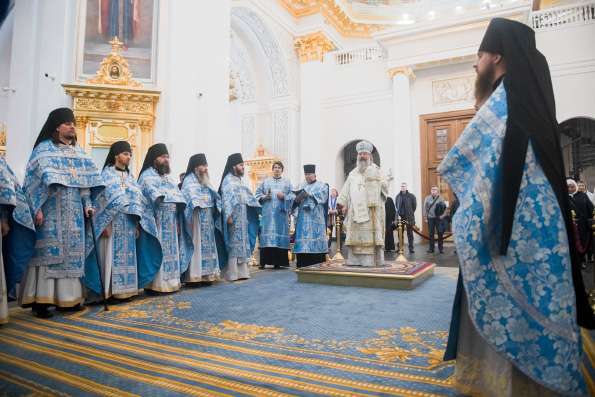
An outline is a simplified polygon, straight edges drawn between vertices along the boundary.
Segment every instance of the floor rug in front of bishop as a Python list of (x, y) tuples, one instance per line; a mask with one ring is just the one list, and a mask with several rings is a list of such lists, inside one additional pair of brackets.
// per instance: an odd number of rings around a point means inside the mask
[(58, 315), (49, 320), (36, 319), (26, 310), (18, 308), (12, 310), (9, 324), (0, 327), (0, 396), (93, 396), (98, 395), (121, 396), (415, 396), (456, 396), (451, 383), (454, 364), (441, 362), (446, 342), (451, 307), (456, 284), (457, 268), (437, 268), (435, 275), (413, 291), (345, 287), (298, 283), (292, 270), (262, 271), (249, 280), (236, 283), (219, 283), (210, 287), (183, 290), (171, 295), (140, 298), (129, 303), (114, 305), (105, 313), (100, 306), (91, 306), (78, 314)]

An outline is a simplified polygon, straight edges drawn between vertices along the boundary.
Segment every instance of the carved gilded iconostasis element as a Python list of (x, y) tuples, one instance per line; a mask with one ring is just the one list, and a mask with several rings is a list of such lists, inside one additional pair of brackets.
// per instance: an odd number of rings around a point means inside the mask
[(141, 166), (144, 155), (153, 142), (153, 131), (156, 112), (156, 105), (159, 99), (160, 92), (156, 90), (144, 89), (138, 81), (134, 80), (127, 61), (120, 53), (123, 44), (115, 36), (110, 42), (112, 49), (111, 53), (104, 58), (95, 76), (82, 84), (63, 84), (67, 94), (73, 97), (73, 108), (76, 119), (77, 137), (79, 142), (92, 156), (98, 165), (102, 165), (110, 145), (117, 141), (126, 139), (131, 145), (134, 152), (132, 169), (139, 171)]

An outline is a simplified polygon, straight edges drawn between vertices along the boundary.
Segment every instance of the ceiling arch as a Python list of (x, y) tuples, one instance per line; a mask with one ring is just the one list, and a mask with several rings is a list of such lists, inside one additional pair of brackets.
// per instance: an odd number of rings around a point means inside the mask
[(266, 58), (267, 67), (272, 86), (270, 95), (274, 98), (289, 95), (289, 87), (287, 67), (285, 63), (284, 54), (280, 46), (272, 32), (260, 16), (252, 10), (246, 7), (233, 7), (231, 12), (232, 20), (232, 27), (236, 26), (240, 24), (247, 28), (256, 39)]

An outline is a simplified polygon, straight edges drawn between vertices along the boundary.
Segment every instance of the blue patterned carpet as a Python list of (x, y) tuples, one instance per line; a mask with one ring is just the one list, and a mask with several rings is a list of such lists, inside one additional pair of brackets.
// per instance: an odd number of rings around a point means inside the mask
[(451, 386), (452, 364), (441, 363), (458, 269), (438, 268), (435, 275), (413, 291), (402, 291), (298, 284), (292, 271), (266, 271), (255, 274), (251, 280), (233, 284), (222, 283), (207, 288), (189, 289), (167, 296), (141, 298), (130, 303), (113, 306), (106, 313), (97, 305), (77, 314), (55, 316), (52, 320), (37, 320), (27, 310), (15, 309), (11, 312), (11, 323), (0, 328), (0, 396), (52, 395), (169, 396), (195, 395), (270, 396), (455, 396)]

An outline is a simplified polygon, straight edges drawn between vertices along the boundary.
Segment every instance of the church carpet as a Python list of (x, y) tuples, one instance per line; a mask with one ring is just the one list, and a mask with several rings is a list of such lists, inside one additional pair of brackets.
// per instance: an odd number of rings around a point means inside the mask
[(446, 341), (457, 274), (456, 268), (436, 268), (436, 275), (414, 290), (408, 291), (300, 284), (291, 270), (264, 271), (256, 273), (252, 279), (231, 284), (222, 282), (206, 288), (185, 289), (175, 294), (153, 297), (143, 297), (128, 303), (113, 305), (107, 313), (99, 306), (91, 306), (76, 314), (57, 314), (50, 320), (35, 319), (28, 310), (13, 308), (9, 324), (0, 327), (0, 396), (182, 396), (188, 395), (209, 396), (455, 396), (452, 384), (453, 364), (440, 361)]

